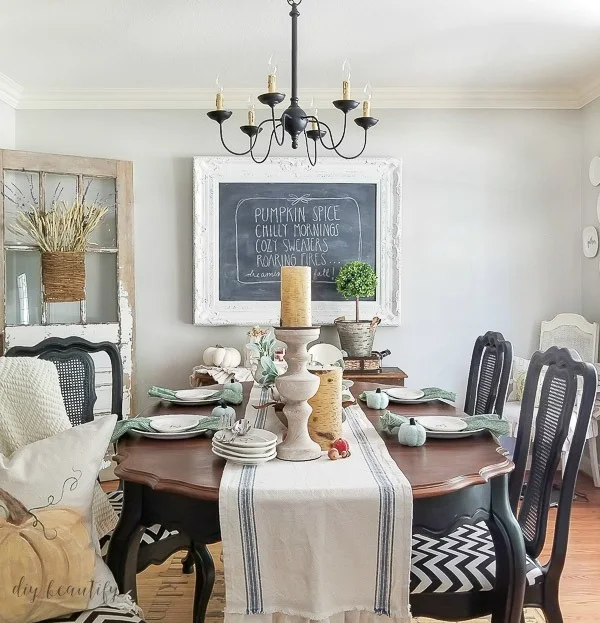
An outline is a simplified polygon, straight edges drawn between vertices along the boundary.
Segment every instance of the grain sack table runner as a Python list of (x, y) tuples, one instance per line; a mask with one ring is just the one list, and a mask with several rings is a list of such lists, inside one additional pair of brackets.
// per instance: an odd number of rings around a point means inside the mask
[[(352, 456), (332, 462), (325, 453), (321, 459), (307, 462), (289, 462), (276, 459), (258, 466), (245, 466), (227, 463), (221, 482), (219, 503), (226, 587), (225, 623), (301, 623), (306, 620), (340, 623), (379, 623), (388, 619), (398, 623), (410, 621), (409, 592), (412, 515), (412, 491), (409, 483), (387, 451), (384, 442), (358, 406), (347, 408), (342, 434), (350, 443)], [(284, 429), (271, 407), (256, 410), (252, 406), (268, 402), (267, 392), (256, 386), (252, 391), (246, 415), (255, 427), (268, 429), (281, 436)]]

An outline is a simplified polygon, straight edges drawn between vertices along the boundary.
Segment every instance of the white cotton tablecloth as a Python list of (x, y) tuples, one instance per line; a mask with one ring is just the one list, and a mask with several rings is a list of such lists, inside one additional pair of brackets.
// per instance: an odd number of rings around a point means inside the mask
[[(410, 621), (409, 594), (412, 516), (412, 491), (409, 483), (389, 454), (383, 441), (357, 405), (346, 410), (347, 419), (343, 426), (343, 436), (350, 442), (352, 456), (332, 462), (324, 453), (321, 459), (308, 462), (287, 462), (276, 459), (258, 466), (243, 466), (227, 463), (221, 483), (219, 503), (226, 586), (225, 623), (302, 623), (307, 620), (328, 620), (332, 623), (371, 623), (391, 620), (398, 623)], [(264, 403), (268, 397), (257, 387), (252, 392), (246, 416), (258, 426), (282, 434), (283, 427), (271, 408), (256, 411), (251, 405)]]

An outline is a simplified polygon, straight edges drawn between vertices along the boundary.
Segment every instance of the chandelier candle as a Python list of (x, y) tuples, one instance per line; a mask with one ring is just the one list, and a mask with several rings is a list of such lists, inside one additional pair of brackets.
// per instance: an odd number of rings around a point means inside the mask
[(308, 327), (312, 326), (311, 294), (311, 268), (304, 266), (283, 266), (281, 270), (281, 327)]
[(324, 367), (309, 367), (308, 370), (319, 378), (320, 384), (316, 394), (307, 401), (312, 410), (308, 423), (309, 434), (312, 440), (319, 444), (322, 450), (329, 450), (332, 442), (342, 436), (342, 380), (343, 370), (337, 366), (326, 366)]

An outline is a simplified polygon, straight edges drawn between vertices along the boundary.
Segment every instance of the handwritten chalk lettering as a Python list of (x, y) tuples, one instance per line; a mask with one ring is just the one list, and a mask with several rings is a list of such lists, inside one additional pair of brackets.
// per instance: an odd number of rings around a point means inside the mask
[[(313, 280), (325, 283), (334, 283), (341, 262), (337, 257), (344, 247), (348, 249), (348, 260), (361, 258), (360, 210), (356, 202), (348, 197), (330, 203), (320, 198), (313, 198), (307, 192), (300, 198), (294, 196), (285, 205), (282, 200), (256, 197), (240, 201), (236, 215), (236, 226), (237, 270), (239, 283), (274, 282), (281, 276), (273, 270), (284, 265), (306, 265), (316, 268)], [(252, 211), (251, 215), (254, 225), (253, 258), (245, 258), (252, 259), (251, 265), (246, 264), (246, 270), (240, 275), (239, 241), (240, 231), (247, 246), (248, 240), (244, 217), (248, 213), (244, 206), (247, 202)], [(340, 238), (341, 227), (354, 245), (355, 235), (353, 231), (358, 223), (358, 253), (349, 248), (347, 243), (342, 247), (337, 242), (332, 256), (330, 251), (335, 240)], [(267, 205), (275, 200), (276, 205)], [(345, 225), (344, 218), (348, 220)]]
[(331, 205), (327, 206), (323, 205), (313, 206), (312, 213), (313, 211), (312, 221), (339, 221), (340, 219), (338, 213), (339, 205)]
[(304, 237), (309, 236), (322, 237), (326, 236), (335, 237), (339, 236), (339, 224), (323, 223), (316, 223), (300, 224), (296, 223), (293, 227), (293, 237)]
[[(313, 267), (313, 282), (318, 285), (315, 300), (335, 300), (339, 298), (335, 290), (335, 280), (342, 265), (349, 261), (358, 260), (374, 263), (376, 231), (375, 227), (376, 205), (375, 185), (339, 184), (340, 195), (327, 197), (332, 185), (302, 184), (299, 189), (279, 195), (269, 196), (271, 192), (261, 192), (263, 187), (271, 189), (272, 184), (254, 183), (233, 183), (222, 186), (221, 191), (226, 187), (229, 194), (221, 194), (219, 218), (221, 265), (219, 275), (219, 300), (277, 300), (279, 293), (280, 268), (285, 265), (304, 265)], [(363, 227), (367, 233), (367, 254), (363, 250)], [(235, 256), (230, 256), (231, 242), (235, 243)], [(232, 220), (231, 207), (235, 206), (235, 215)], [(286, 191), (291, 185), (284, 184)]]
[(283, 247), (285, 251), (296, 252), (313, 251), (325, 253), (330, 249), (325, 239), (305, 238), (298, 238), (300, 239), (291, 240), (285, 239), (282, 241)]
[(305, 222), (306, 218), (305, 210), (305, 206), (289, 206), (281, 205), (274, 207), (263, 207), (259, 206), (254, 209), (254, 219), (257, 224), (259, 221), (272, 223)]

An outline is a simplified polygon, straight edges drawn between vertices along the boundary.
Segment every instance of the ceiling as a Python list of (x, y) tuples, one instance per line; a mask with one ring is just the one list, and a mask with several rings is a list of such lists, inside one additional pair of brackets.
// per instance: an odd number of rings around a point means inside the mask
[[(368, 80), (373, 86), (375, 102), (379, 96), (385, 104), (451, 100), (510, 104), (517, 101), (546, 102), (549, 107), (577, 107), (600, 93), (600, 0), (304, 0), (300, 8), (300, 82), (304, 93), (333, 99), (340, 89), (342, 60), (350, 59), (355, 97)], [(90, 107), (121, 102), (124, 108), (145, 101), (148, 107), (179, 101), (181, 107), (199, 106), (212, 95), (215, 75), (219, 73), (227, 94), (241, 107), (249, 95), (266, 91), (267, 60), (274, 53), (279, 62), (278, 83), (283, 87), (289, 84), (290, 11), (286, 0), (0, 0), (0, 97), (19, 108)]]

